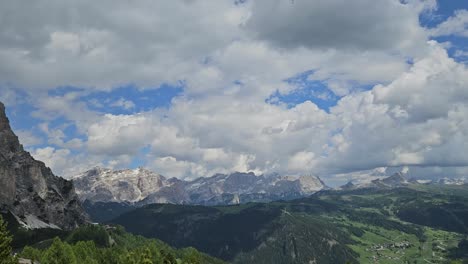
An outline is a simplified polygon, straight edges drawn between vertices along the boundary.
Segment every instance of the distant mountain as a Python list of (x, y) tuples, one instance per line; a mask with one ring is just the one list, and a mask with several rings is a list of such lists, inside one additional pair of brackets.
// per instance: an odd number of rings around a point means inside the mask
[(341, 190), (351, 190), (367, 188), (380, 188), (389, 189), (406, 186), (410, 183), (403, 173), (399, 172), (388, 177), (379, 179), (359, 181), (355, 182), (351, 181), (337, 189)]
[(284, 199), (292, 199), (309, 195), (328, 187), (317, 177), (311, 176), (282, 176), (278, 174), (256, 176), (254, 173), (247, 173), (217, 174), (211, 177), (201, 178), (191, 181), (185, 181), (174, 178), (168, 179), (161, 175), (142, 168), (131, 170), (113, 170), (101, 168), (95, 168), (76, 176), (72, 177), (78, 194), (81, 200), (93, 203), (102, 202), (113, 202), (126, 203), (139, 206), (147, 204), (158, 203), (210, 205), (234, 204), (252, 202), (263, 202)]
[(419, 179), (414, 178), (408, 179), (403, 173), (399, 172), (387, 177), (372, 180), (350, 181), (344, 185), (336, 189), (341, 190), (350, 190), (370, 188), (389, 189), (408, 186), (411, 185), (459, 185), (459, 186), (468, 184), (468, 180), (465, 178), (443, 178), (435, 180)]
[(468, 179), (464, 177), (465, 178), (457, 178), (451, 179), (445, 177), (433, 182), (434, 183), (436, 183), (446, 185), (467, 185), (468, 183)]
[(43, 162), (35, 160), (29, 153), (25, 151), (9, 125), (9, 121), (5, 113), (5, 106), (0, 102), (0, 212), (5, 213), (10, 212), (20, 224), (29, 229), (40, 228), (51, 228), (72, 229), (86, 222), (86, 215), (75, 192), (74, 187), (72, 182), (56, 176), (52, 172)]

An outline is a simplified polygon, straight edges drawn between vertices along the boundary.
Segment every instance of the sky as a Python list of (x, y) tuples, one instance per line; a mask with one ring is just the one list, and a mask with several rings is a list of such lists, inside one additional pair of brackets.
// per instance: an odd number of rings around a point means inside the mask
[(468, 172), (468, 2), (451, 0), (327, 0), (185, 0), (163, 1), (143, 0), (135, 2), (120, 0), (50, 1), (0, 1), (0, 99), (6, 106), (12, 126), (26, 149), (37, 159), (44, 161), (58, 175), (68, 178), (93, 167), (128, 168), (145, 167), (169, 177), (188, 179), (238, 171), (262, 174), (317, 175), (330, 184), (361, 178), (375, 177), (401, 171), (418, 178), (465, 177)]

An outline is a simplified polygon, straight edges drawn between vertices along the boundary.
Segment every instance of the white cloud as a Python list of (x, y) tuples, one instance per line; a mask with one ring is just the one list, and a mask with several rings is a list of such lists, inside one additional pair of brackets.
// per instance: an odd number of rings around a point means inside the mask
[(290, 158), (289, 157), (288, 166), (288, 170), (293, 173), (298, 171), (301, 173), (303, 173), (308, 170), (311, 171), (313, 168), (316, 162), (315, 157), (315, 153), (311, 152), (300, 151), (295, 154)]
[[(165, 83), (187, 82), (190, 93), (198, 94), (232, 88), (228, 93), (238, 89), (244, 94), (264, 96), (279, 87), (279, 82), (300, 72), (315, 69), (317, 78), (323, 80), (333, 78), (345, 83), (351, 80), (367, 83), (383, 80), (388, 81), (405, 69), (405, 57), (423, 53), (425, 34), (418, 24), (418, 15), (423, 9), (417, 0), (403, 6), (398, 1), (384, 0), (385, 7), (375, 5), (375, 1), (363, 0), (350, 4), (335, 0), (324, 3), (304, 1), (296, 1), (293, 6), (287, 1), (282, 2), (254, 1), (239, 5), (230, 0), (184, 1), (144, 1), (137, 4), (108, 0), (99, 2), (87, 1), (73, 4), (55, 1), (39, 4), (15, 2), (1, 3), (2, 28), (0, 32), (0, 78), (4, 84), (11, 83), (33, 92), (39, 89), (47, 90), (60, 86), (72, 85), (91, 89), (110, 90), (115, 87), (130, 84), (140, 87), (153, 88)], [(270, 45), (250, 35), (252, 31), (259, 34), (276, 30), (275, 25), (285, 25), (289, 32), (304, 31), (308, 34), (297, 34), (298, 39), (290, 39), (299, 44), (304, 43), (305, 49), (285, 49)], [(229, 86), (236, 80), (251, 83), (255, 88), (241, 89)], [(271, 16), (271, 8), (282, 14), (274, 24), (264, 20)], [(401, 55), (388, 46), (397, 48), (412, 46)], [(308, 42), (325, 41), (329, 50), (324, 51), (321, 46)], [(347, 10), (346, 16), (335, 16), (337, 10)], [(365, 50), (348, 50), (348, 46), (361, 47)], [(279, 31), (271, 37), (280, 37), (287, 32)], [(343, 42), (335, 37), (345, 38)], [(326, 30), (328, 37), (322, 36)]]
[(465, 65), (456, 62), (448, 56), (445, 50), (435, 43), (431, 42), (431, 52), (428, 56), (417, 61), (411, 69), (386, 86), (378, 85), (370, 91), (361, 93), (343, 98), (336, 107), (332, 109), (332, 113), (340, 119), (342, 140), (349, 144), (345, 152), (341, 151), (339, 144), (332, 145), (328, 152), (328, 157), (325, 167), (333, 165), (341, 169), (354, 170), (366, 169), (381, 166), (393, 166), (418, 165), (431, 167), (444, 166), (468, 166), (468, 156), (464, 150), (466, 146), (467, 122), (460, 117), (467, 113), (468, 108), (466, 99), (468, 95), (465, 88), (468, 83), (468, 70)]
[(107, 114), (100, 121), (89, 126), (87, 133), (88, 139), (87, 143), (89, 151), (96, 154), (105, 154), (111, 156), (117, 156), (125, 154), (129, 155), (137, 153), (139, 149), (149, 144), (149, 140), (152, 136), (156, 127), (151, 118), (141, 114), (135, 116), (127, 115), (118, 115), (118, 116)]
[(240, 32), (238, 25), (245, 19), (246, 12), (244, 5), (237, 6), (230, 1), (143, 1), (136, 4), (123, 1), (83, 1), (79, 3), (73, 3), (54, 0), (44, 3), (1, 2), (0, 7), (0, 15), (3, 19), (0, 34), (0, 75), (3, 83), (13, 82), (21, 87), (49, 89), (53, 87), (68, 85), (101, 89), (110, 89), (116, 86), (130, 83), (142, 87), (154, 87), (165, 82), (173, 83), (184, 79), (198, 68), (200, 62), (213, 51), (232, 41)]
[(454, 16), (450, 17), (445, 21), (441, 23), (434, 28), (430, 30), (431, 36), (447, 36), (452, 35), (464, 37), (468, 37), (468, 10), (458, 10), (454, 12)]
[(192, 162), (184, 161), (178, 161), (176, 158), (168, 156), (169, 157), (158, 158), (151, 164), (153, 168), (165, 173), (167, 175), (171, 175), (169, 176), (173, 177), (188, 179), (194, 179), (193, 175), (206, 175), (207, 173), (203, 166)]
[[(31, 152), (31, 154), (34, 158), (43, 162), (49, 167), (58, 175), (66, 177), (75, 174), (79, 172), (91, 164), (81, 157), (73, 156), (70, 150), (66, 149), (58, 149), (51, 147), (45, 147), (43, 148), (38, 148)], [(74, 164), (73, 167), (69, 165)]]
[(15, 131), (15, 133), (18, 137), (20, 141), (20, 143), (24, 145), (25, 148), (29, 149), (29, 148), (43, 143), (43, 140), (39, 137), (35, 135), (30, 131), (24, 130), (19, 130)]
[(120, 98), (116, 101), (111, 103), (110, 106), (114, 107), (118, 107), (122, 108), (126, 110), (130, 110), (135, 108), (136, 105), (135, 104), (133, 101), (124, 99), (125, 98)]

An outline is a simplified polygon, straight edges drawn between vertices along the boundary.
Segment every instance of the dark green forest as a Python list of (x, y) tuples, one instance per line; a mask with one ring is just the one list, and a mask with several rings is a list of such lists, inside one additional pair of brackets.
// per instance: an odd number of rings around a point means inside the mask
[[(61, 232), (58, 235), (56, 230), (48, 233), (45, 229), (39, 234), (35, 234), (32, 230), (30, 237), (40, 237), (42, 238), (51, 237), (34, 244), (26, 245), (21, 248), (12, 248), (13, 237), (7, 229), (6, 224), (0, 216), (0, 263), (5, 264), (18, 263), (18, 258), (22, 258), (43, 264), (198, 264), (205, 263), (220, 264), (225, 262), (211, 257), (192, 248), (175, 249), (156, 239), (148, 239), (141, 236), (137, 236), (127, 233), (121, 226), (95, 225), (87, 225), (76, 229), (71, 232)], [(24, 239), (25, 234), (29, 231), (23, 230), (17, 234), (19, 239)], [(17, 251), (16, 257), (12, 256), (12, 251)]]

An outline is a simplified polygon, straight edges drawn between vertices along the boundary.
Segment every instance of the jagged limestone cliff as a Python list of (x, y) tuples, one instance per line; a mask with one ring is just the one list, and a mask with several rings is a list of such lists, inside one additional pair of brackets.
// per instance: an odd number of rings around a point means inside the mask
[(71, 229), (87, 221), (87, 217), (82, 208), (74, 189), (72, 182), (56, 176), (52, 172), (43, 162), (35, 160), (29, 153), (24, 150), (17, 137), (12, 130), (5, 112), (5, 107), (0, 101), (0, 208), (2, 212), (10, 211), (21, 223), (30, 228), (50, 227), (66, 229)]

